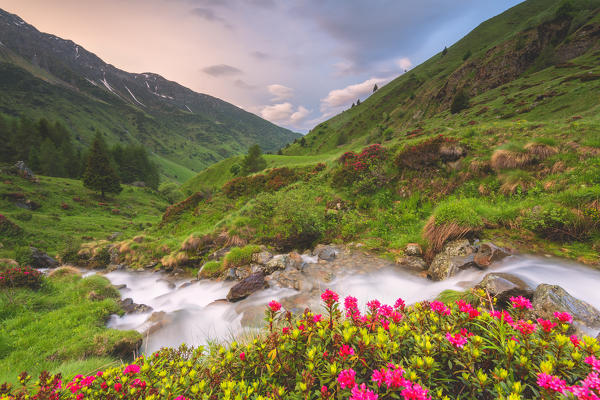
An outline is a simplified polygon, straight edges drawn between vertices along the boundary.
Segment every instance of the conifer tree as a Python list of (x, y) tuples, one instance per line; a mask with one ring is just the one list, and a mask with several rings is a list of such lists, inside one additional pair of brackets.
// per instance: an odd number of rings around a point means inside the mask
[(242, 165), (242, 171), (246, 174), (257, 172), (264, 169), (267, 165), (266, 161), (262, 155), (262, 151), (257, 143), (249, 148), (248, 153), (244, 158)]
[(85, 171), (82, 178), (84, 186), (92, 190), (100, 192), (103, 199), (106, 193), (120, 193), (122, 189), (120, 185), (119, 177), (111, 165), (107, 148), (99, 133), (97, 133), (88, 155)]
[(378, 89), (378, 85), (376, 84), (375, 84), (373, 89), (373, 93), (375, 93)]

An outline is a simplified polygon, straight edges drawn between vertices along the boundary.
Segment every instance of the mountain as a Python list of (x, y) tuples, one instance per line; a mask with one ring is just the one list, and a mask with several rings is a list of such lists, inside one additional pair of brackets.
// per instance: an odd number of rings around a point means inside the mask
[(275, 125), (220, 99), (196, 92), (154, 73), (129, 73), (112, 66), (74, 42), (40, 32), (17, 16), (0, 9), (0, 112), (13, 116), (25, 115), (36, 118), (44, 117), (51, 120), (59, 120), (69, 127), (81, 145), (88, 146), (96, 130), (102, 132), (110, 143), (139, 143), (151, 150), (162, 167), (163, 173), (172, 179), (183, 180), (209, 165), (227, 157), (244, 152), (251, 144), (258, 143), (266, 152), (273, 152), (300, 135)]
[[(349, 109), (316, 127), (305, 138), (303, 147), (300, 142), (289, 147), (283, 153), (291, 155), (337, 152), (344, 148), (385, 141), (404, 133), (419, 129), (426, 130), (426, 125), (450, 125), (463, 119), (468, 121), (521, 119), (538, 120), (567, 116), (587, 111), (591, 112), (598, 103), (587, 101), (597, 73), (600, 27), (599, 0), (528, 0), (483, 23), (455, 44), (381, 88), (358, 106)], [(463, 91), (470, 100), (471, 107), (459, 114), (451, 114), (450, 109), (456, 95)], [(589, 83), (583, 91), (575, 82), (581, 79)]]

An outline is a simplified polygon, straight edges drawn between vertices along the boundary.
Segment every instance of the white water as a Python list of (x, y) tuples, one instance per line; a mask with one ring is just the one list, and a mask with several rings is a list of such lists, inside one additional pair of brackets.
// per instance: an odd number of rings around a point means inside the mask
[[(518, 276), (535, 286), (541, 283), (558, 284), (572, 295), (591, 304), (600, 310), (600, 271), (578, 264), (556, 259), (518, 256), (509, 258), (486, 271), (469, 270), (443, 282), (433, 282), (400, 269), (390, 269), (358, 273), (349, 273), (339, 276), (332, 282), (314, 284), (319, 290), (303, 296), (297, 296), (299, 292), (289, 289), (269, 289), (256, 293), (239, 303), (213, 302), (225, 298), (229, 290), (235, 283), (227, 282), (199, 281), (181, 289), (183, 281), (175, 282), (177, 288), (170, 288), (167, 282), (157, 281), (165, 276), (159, 273), (115, 271), (105, 275), (114, 285), (127, 284), (121, 291), (123, 298), (131, 297), (134, 302), (151, 306), (154, 312), (165, 311), (169, 319), (165, 326), (146, 336), (144, 351), (151, 352), (165, 346), (177, 346), (182, 343), (200, 345), (212, 341), (231, 339), (246, 329), (259, 326), (265, 305), (273, 299), (286, 302), (299, 309), (309, 306), (317, 312), (319, 305), (319, 292), (328, 288), (337, 291), (342, 298), (349, 294), (357, 297), (362, 305), (374, 298), (391, 305), (401, 296), (408, 304), (424, 300), (430, 300), (446, 289), (464, 290), (475, 285), (489, 272), (507, 272)], [(151, 313), (126, 315), (122, 317), (112, 316), (108, 326), (119, 329), (136, 329), (143, 332), (151, 325), (146, 322)]]

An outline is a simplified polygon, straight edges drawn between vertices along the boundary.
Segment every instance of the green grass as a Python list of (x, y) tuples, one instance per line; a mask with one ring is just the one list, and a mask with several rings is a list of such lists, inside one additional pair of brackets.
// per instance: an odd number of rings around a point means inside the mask
[[(31, 182), (11, 175), (0, 174), (0, 209), (4, 215), (23, 229), (24, 233), (19, 237), (1, 238), (3, 245), (0, 249), (0, 258), (5, 257), (12, 258), (29, 245), (37, 247), (54, 255), (72, 243), (78, 243), (106, 238), (114, 232), (122, 232), (120, 239), (132, 236), (158, 222), (167, 205), (166, 201), (151, 189), (123, 186), (123, 191), (118, 195), (102, 200), (98, 195), (83, 187), (81, 181), (63, 178), (39, 177), (40, 183)], [(32, 211), (21, 208), (9, 197), (16, 193), (22, 193), (25, 198), (42, 206), (38, 210)], [(63, 204), (69, 208), (63, 210)]]
[(200, 275), (204, 278), (210, 278), (218, 276), (221, 271), (222, 273), (223, 267), (223, 263), (218, 261), (209, 261), (203, 265), (200, 271)]
[(228, 267), (237, 267), (249, 264), (252, 260), (252, 254), (260, 252), (260, 247), (255, 245), (249, 245), (244, 247), (235, 247), (228, 253), (224, 259), (224, 265)]
[[(121, 331), (105, 329), (105, 322), (110, 314), (121, 312), (116, 301), (120, 296), (107, 279), (99, 276), (93, 276), (83, 279), (78, 276), (66, 275), (67, 276), (48, 278), (40, 291), (20, 289), (0, 291), (0, 381), (16, 382), (17, 375), (26, 369), (33, 377), (43, 370), (61, 371), (67, 374), (84, 369), (91, 371), (115, 360), (114, 348), (120, 341), (135, 341), (141, 338), (139, 333), (132, 331)], [(99, 300), (90, 300), (92, 291)]]

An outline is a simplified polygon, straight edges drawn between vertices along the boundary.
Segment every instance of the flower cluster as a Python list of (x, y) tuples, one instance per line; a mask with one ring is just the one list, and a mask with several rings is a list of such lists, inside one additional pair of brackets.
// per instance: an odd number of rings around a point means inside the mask
[(352, 151), (344, 153), (340, 158), (339, 161), (344, 167), (344, 168), (353, 170), (357, 172), (363, 171), (367, 169), (371, 166), (376, 165), (385, 160), (386, 156), (386, 150), (379, 144), (374, 144), (365, 148), (358, 154)]
[(7, 288), (26, 287), (32, 289), (36, 289), (40, 288), (43, 282), (43, 274), (37, 270), (27, 266), (23, 267), (15, 267), (0, 272), (0, 289)]
[(183, 346), (177, 349), (165, 348), (151, 355), (139, 357), (133, 364), (110, 368), (88, 375), (78, 375), (66, 385), (62, 385), (60, 375), (40, 377), (38, 385), (31, 386), (24, 378), (22, 387), (0, 386), (0, 400), (10, 400), (32, 398), (53, 400), (64, 399), (86, 400), (107, 399), (158, 400), (225, 399), (286, 399), (331, 400), (335, 399), (368, 400), (398, 399), (403, 400), (452, 399), (517, 399), (558, 398), (597, 399), (600, 386), (600, 346), (597, 340), (589, 337), (566, 336), (572, 316), (558, 311), (553, 318), (537, 320), (537, 324), (521, 318), (522, 311), (527, 309), (527, 301), (516, 298), (509, 310), (493, 310), (493, 304), (479, 303), (474, 305), (460, 300), (451, 305), (437, 301), (419, 303), (409, 306), (400, 298), (391, 306), (372, 299), (362, 308), (355, 297), (349, 296), (342, 300), (336, 292), (328, 290), (321, 294), (325, 312), (317, 314), (308, 309), (295, 317), (283, 310), (280, 303), (272, 301), (267, 305), (265, 315), (267, 327), (260, 335), (241, 344), (235, 343), (193, 349)]

